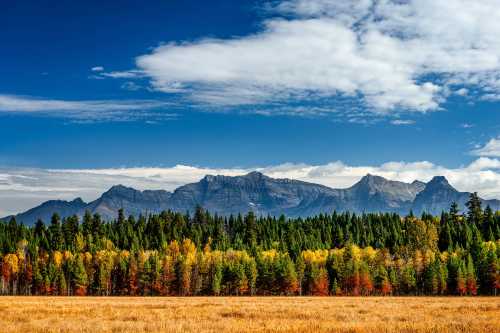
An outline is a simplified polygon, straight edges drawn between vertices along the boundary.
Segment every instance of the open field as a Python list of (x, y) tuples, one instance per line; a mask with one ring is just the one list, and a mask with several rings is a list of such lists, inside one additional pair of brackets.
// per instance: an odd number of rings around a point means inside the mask
[(430, 332), (500, 332), (500, 298), (388, 297), (326, 297), (322, 298), (304, 297), (262, 297), (228, 298), (205, 297), (177, 298), (47, 297), (0, 297), (0, 332), (228, 332)]

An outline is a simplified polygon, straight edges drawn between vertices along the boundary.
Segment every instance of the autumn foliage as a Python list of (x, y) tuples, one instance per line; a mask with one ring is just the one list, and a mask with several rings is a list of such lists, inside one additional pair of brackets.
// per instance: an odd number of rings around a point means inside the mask
[(41, 221), (31, 228), (12, 220), (8, 223), (0, 222), (0, 293), (4, 295), (150, 296), (249, 295), (311, 295), (318, 296), (337, 295), (367, 296), (412, 295), (496, 295), (500, 284), (500, 241), (495, 239), (500, 232), (500, 215), (478, 209), (480, 202), (471, 201), (468, 215), (461, 215), (453, 208), (439, 218), (424, 215), (420, 218), (411, 215), (402, 218), (394, 214), (374, 214), (358, 216), (351, 214), (322, 215), (308, 219), (258, 218), (251, 213), (244, 216), (224, 218), (198, 209), (193, 217), (172, 212), (136, 219), (132, 216), (125, 218), (122, 210), (115, 222), (103, 222), (98, 215), (85, 214), (82, 221), (76, 216), (61, 219), (55, 214), (48, 228)]

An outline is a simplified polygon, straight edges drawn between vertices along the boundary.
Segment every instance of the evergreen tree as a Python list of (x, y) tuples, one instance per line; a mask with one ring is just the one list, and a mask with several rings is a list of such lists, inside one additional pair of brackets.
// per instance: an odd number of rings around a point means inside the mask
[(77, 255), (74, 260), (72, 268), (72, 282), (74, 290), (74, 294), (78, 296), (83, 296), (87, 294), (88, 278), (87, 273), (84, 266), (83, 259), (81, 255)]
[(467, 261), (466, 278), (466, 282), (467, 290), (470, 295), (476, 295), (477, 293), (477, 285), (476, 280), (475, 271), (472, 259), (472, 258), (469, 254)]
[(223, 269), (222, 262), (220, 261), (216, 261), (214, 270), (214, 274), (212, 280), (212, 293), (217, 296), (220, 295), (222, 287)]
[(51, 249), (56, 250), (62, 250), (64, 246), (64, 239), (61, 227), (61, 223), (60, 216), (56, 213), (54, 213), (51, 219), (51, 221), (50, 225), (48, 229), (50, 237), (50, 243)]
[(123, 210), (115, 221), (104, 221), (99, 216), (86, 213), (80, 226), (75, 215), (62, 220), (55, 213), (47, 229), (41, 220), (33, 226), (23, 226), (14, 219), (0, 223), (0, 290), (1, 294), (38, 295), (276, 295), (366, 295), (465, 294), (495, 295), (500, 285), (498, 258), (500, 215), (487, 206), (478, 225), (476, 202), (472, 197), (467, 218), (459, 215), (456, 204), (438, 218), (423, 213), (420, 219), (410, 216), (402, 218), (396, 214), (369, 214), (335, 213), (295, 219), (256, 216), (252, 213), (228, 218), (211, 214), (200, 208), (193, 216), (167, 211), (152, 215), (125, 218)]
[(468, 209), (468, 215), (467, 213), (468, 222), (475, 225), (476, 227), (480, 227), (482, 224), (483, 217), (483, 213), (481, 205), (481, 200), (476, 192), (470, 194), (469, 199), (466, 204), (466, 206)]

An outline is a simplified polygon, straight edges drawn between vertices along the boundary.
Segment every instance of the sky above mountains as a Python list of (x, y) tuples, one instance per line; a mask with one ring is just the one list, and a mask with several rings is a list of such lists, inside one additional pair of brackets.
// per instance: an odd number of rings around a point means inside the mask
[(136, 1), (122, 1), (118, 3), (54, 1), (24, 1), (3, 4), (0, 13), (1, 62), (0, 67), (0, 214), (17, 212), (49, 198), (93, 197), (112, 183), (123, 183), (141, 188), (171, 188), (200, 178), (206, 173), (240, 174), (256, 168), (270, 175), (309, 180), (335, 187), (349, 186), (368, 171), (392, 179), (428, 181), (434, 175), (443, 174), (460, 190), (479, 191), (485, 198), (500, 197), (500, 110), (500, 0), (341, 1), (319, 0), (259, 1), (149, 1), (147, 6)]

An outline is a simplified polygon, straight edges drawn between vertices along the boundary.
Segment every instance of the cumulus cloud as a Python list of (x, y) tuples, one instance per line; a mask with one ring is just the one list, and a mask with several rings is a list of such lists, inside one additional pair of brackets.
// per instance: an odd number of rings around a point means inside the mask
[(317, 183), (336, 188), (348, 188), (368, 173), (382, 176), (388, 179), (410, 182), (415, 180), (428, 181), (435, 175), (444, 175), (460, 191), (478, 191), (483, 198), (500, 198), (500, 159), (480, 157), (468, 165), (457, 168), (448, 168), (425, 161), (408, 163), (404, 162), (390, 162), (375, 166), (352, 166), (339, 161), (321, 165), (297, 164), (290, 163), (273, 166), (250, 168), (209, 168), (179, 165), (171, 167), (157, 168), (148, 167), (97, 169), (62, 169), (58, 170), (6, 168), (0, 169), (0, 211), (5, 215), (25, 210), (50, 199), (63, 199), (68, 200), (80, 197), (87, 201), (94, 200), (113, 185), (121, 184), (139, 189), (163, 189), (172, 191), (183, 184), (199, 181), (206, 174), (237, 176), (256, 170), (275, 178), (288, 178)]
[(479, 98), (487, 94), (494, 99), (500, 90), (500, 39), (496, 38), (500, 30), (500, 0), (469, 1), (465, 0), (413, 0), (407, 1), (385, 0), (335, 1), (327, 0), (270, 1), (267, 9), (271, 16), (264, 20), (260, 31), (252, 35), (223, 39), (202, 39), (194, 42), (184, 41), (159, 46), (150, 53), (137, 57), (138, 72), (151, 78), (152, 86), (161, 92), (184, 92), (196, 102), (207, 102), (218, 106), (274, 103), (290, 101), (290, 97), (296, 100), (314, 100), (318, 98), (341, 96), (354, 98), (372, 111), (383, 114), (407, 111), (425, 112), (438, 110), (449, 95), (450, 88), (456, 87), (457, 94), (465, 95), (470, 85), (479, 91)]
[[(172, 105), (172, 103), (150, 100), (86, 100), (74, 101), (50, 99), (44, 99), (21, 96), (0, 94), (0, 114), (4, 113), (21, 114), (19, 113), (32, 114), (37, 114), (67, 118), (83, 121), (129, 120), (154, 117), (155, 115), (151, 114), (151, 110), (164, 108)], [(164, 113), (156, 113), (157, 118), (165, 118), (174, 117), (174, 114)]]
[(479, 147), (479, 148), (472, 151), (472, 154), (477, 156), (492, 157), (500, 157), (500, 138), (493, 138), (488, 141), (483, 147)]

